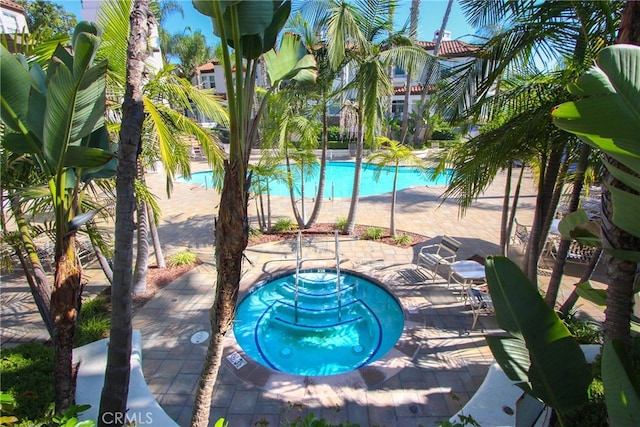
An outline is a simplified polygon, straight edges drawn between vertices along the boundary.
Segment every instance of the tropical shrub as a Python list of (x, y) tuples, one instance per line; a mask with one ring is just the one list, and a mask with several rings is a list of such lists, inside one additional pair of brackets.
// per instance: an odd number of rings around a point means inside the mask
[(290, 218), (279, 218), (275, 223), (271, 229), (275, 232), (284, 232), (293, 230), (295, 228), (294, 221)]
[(338, 217), (336, 219), (334, 227), (340, 232), (343, 233), (347, 224), (347, 218), (345, 217)]
[(170, 267), (176, 267), (188, 265), (192, 265), (198, 262), (198, 258), (196, 254), (193, 253), (188, 250), (185, 250), (172, 255), (167, 258), (167, 265)]
[(580, 344), (603, 344), (603, 333), (601, 327), (593, 322), (585, 319), (578, 318), (574, 313), (571, 313), (563, 319), (563, 322), (567, 328)]
[(378, 240), (382, 237), (383, 233), (383, 232), (382, 228), (378, 227), (368, 227), (362, 235), (363, 240)]
[(401, 234), (394, 236), (394, 242), (399, 245), (404, 246), (410, 245), (412, 242), (412, 238), (408, 235), (404, 234)]

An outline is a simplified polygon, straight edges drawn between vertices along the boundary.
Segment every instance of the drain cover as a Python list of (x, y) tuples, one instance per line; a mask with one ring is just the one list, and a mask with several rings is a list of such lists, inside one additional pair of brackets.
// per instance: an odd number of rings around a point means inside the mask
[(205, 342), (209, 337), (209, 333), (206, 331), (198, 331), (191, 336), (191, 343), (195, 344), (199, 344)]

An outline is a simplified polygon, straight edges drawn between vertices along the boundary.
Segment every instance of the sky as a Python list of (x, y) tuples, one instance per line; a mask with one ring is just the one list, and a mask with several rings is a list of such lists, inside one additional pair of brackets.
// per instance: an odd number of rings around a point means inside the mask
[[(191, 1), (179, 1), (184, 10), (184, 18), (176, 13), (171, 15), (164, 26), (172, 34), (181, 33), (190, 27), (192, 31), (199, 30), (206, 36), (210, 45), (216, 44), (212, 29), (210, 18), (201, 14), (194, 9)], [(433, 40), (434, 32), (440, 28), (447, 4), (447, 0), (422, 0), (420, 11), (418, 31), (418, 39), (425, 41)], [(451, 33), (452, 40), (460, 38), (466, 41), (472, 41), (469, 35), (474, 33), (473, 29), (466, 22), (457, 1), (454, 1), (447, 28)], [(399, 7), (397, 8), (395, 21), (398, 28), (403, 26), (408, 21), (411, 0), (399, 0)], [(82, 20), (82, 6), (80, 0), (52, 0), (52, 2), (60, 4), (69, 12), (74, 13), (78, 20)]]

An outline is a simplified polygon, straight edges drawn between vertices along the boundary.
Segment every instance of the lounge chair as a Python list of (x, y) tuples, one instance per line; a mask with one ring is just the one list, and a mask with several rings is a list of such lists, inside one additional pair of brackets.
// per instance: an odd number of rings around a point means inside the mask
[(434, 281), (440, 267), (444, 265), (448, 266), (456, 260), (457, 252), (462, 243), (450, 237), (445, 235), (439, 244), (428, 245), (421, 248), (418, 257), (415, 268), (424, 267), (433, 272), (432, 281)]

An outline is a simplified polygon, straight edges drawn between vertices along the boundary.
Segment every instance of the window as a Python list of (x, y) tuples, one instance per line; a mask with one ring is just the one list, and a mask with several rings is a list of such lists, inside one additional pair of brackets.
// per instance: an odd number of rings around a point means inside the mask
[(204, 89), (214, 89), (216, 88), (215, 81), (215, 75), (211, 74), (205, 74), (200, 76), (201, 80), (201, 84)]
[(2, 11), (2, 29), (4, 34), (9, 34), (14, 33), (19, 30), (17, 16), (7, 11)]
[(404, 109), (405, 105), (403, 100), (394, 100), (392, 103), (392, 117), (395, 119), (402, 119), (404, 114)]
[(398, 66), (395, 66), (394, 71), (394, 76), (405, 76), (406, 74), (405, 70)]

